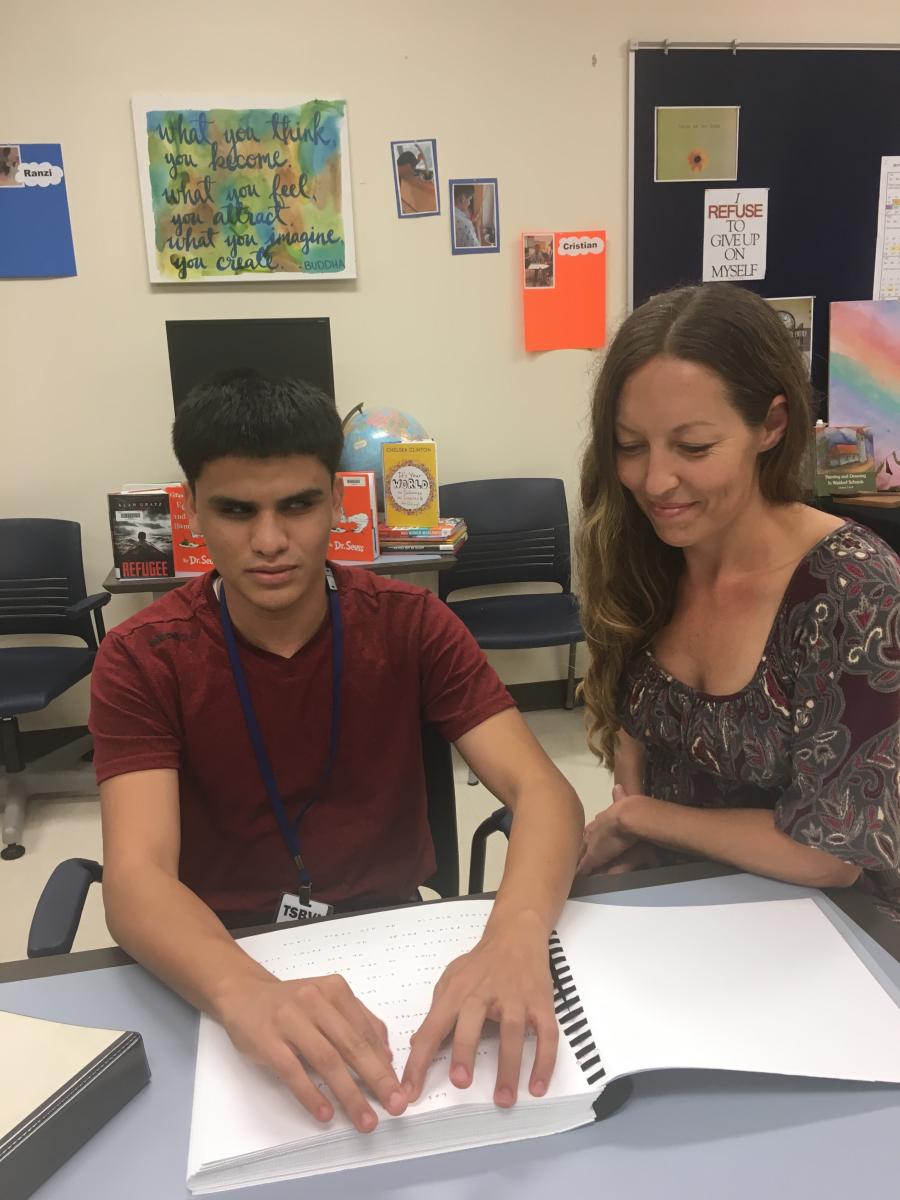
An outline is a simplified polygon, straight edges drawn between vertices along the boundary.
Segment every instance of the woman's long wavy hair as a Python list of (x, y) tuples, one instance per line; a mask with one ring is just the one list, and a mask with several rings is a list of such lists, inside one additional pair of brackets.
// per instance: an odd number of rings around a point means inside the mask
[(588, 709), (589, 744), (594, 753), (611, 769), (620, 721), (620, 683), (628, 659), (649, 645), (671, 618), (683, 553), (662, 541), (617, 475), (615, 425), (619, 399), (628, 377), (652, 359), (663, 354), (710, 368), (724, 382), (731, 402), (749, 427), (760, 428), (776, 395), (785, 396), (788, 420), (784, 435), (775, 446), (759, 457), (758, 482), (762, 497), (773, 505), (801, 501), (806, 493), (805, 466), (812, 415), (812, 393), (802, 356), (776, 313), (764, 300), (742, 288), (721, 282), (676, 289), (656, 296), (628, 316), (613, 340), (599, 374), (592, 399), (590, 438), (582, 461), (580, 490), (582, 515), (576, 538), (576, 562), (582, 621), (591, 657), (581, 690)]

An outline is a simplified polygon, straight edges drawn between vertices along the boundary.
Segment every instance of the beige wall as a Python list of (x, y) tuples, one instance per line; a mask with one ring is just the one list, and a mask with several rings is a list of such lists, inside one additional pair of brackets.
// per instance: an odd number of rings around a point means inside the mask
[[(0, 281), (0, 515), (69, 516), (82, 524), (89, 590), (97, 590), (110, 565), (104, 494), (127, 480), (172, 477), (177, 470), (167, 445), (171, 408), (164, 330), (166, 318), (330, 316), (338, 405), (393, 402), (416, 413), (438, 441), (443, 481), (491, 475), (561, 475), (573, 502), (593, 359), (580, 351), (526, 357), (521, 347), (516, 243), (523, 228), (607, 228), (609, 326), (614, 329), (624, 309), (628, 39), (890, 42), (900, 36), (896, 0), (868, 0), (845, 7), (814, 0), (759, 0), (753, 5), (704, 1), (521, 0), (344, 0), (333, 4), (251, 5), (244, 0), (138, 3), (122, 0), (4, 0), (0, 22), (0, 140), (62, 142), (79, 276), (70, 280)], [(347, 283), (149, 286), (129, 103), (135, 91), (269, 91), (346, 96), (349, 106), (359, 279)], [(397, 221), (387, 142), (411, 136), (438, 137), (441, 175), (491, 175), (499, 178), (502, 253), (471, 258), (450, 256), (447, 218)], [(564, 650), (495, 656), (494, 662), (509, 682), (564, 674)], [(87, 694), (83, 686), (30, 722), (34, 725), (84, 720)], [(137, 602), (115, 597), (107, 612), (110, 625), (125, 618)]]

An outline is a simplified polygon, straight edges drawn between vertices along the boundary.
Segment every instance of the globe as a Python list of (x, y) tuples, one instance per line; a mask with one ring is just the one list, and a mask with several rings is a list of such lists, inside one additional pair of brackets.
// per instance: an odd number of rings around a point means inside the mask
[(376, 477), (376, 491), (379, 507), (383, 509), (383, 491), (382, 446), (386, 443), (426, 440), (430, 437), (415, 417), (398, 409), (387, 407), (370, 408), (360, 407), (359, 411), (353, 410), (344, 423), (344, 447), (340, 464), (340, 470), (353, 472), (372, 471)]

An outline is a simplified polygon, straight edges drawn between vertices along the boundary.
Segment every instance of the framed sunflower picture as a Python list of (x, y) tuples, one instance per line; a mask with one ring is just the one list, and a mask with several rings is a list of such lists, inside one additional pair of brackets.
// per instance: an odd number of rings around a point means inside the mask
[(733, 181), (737, 179), (738, 151), (739, 107), (698, 106), (694, 107), (656, 107), (655, 112), (655, 157), (654, 178), (656, 182)]

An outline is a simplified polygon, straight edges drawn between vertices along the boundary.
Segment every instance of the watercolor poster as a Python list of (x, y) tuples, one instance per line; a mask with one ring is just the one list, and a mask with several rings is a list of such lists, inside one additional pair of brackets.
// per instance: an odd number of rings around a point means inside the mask
[(655, 157), (654, 178), (655, 182), (716, 181), (737, 180), (739, 107), (700, 106), (696, 107), (656, 107), (655, 112)]
[(900, 300), (835, 302), (830, 307), (829, 388), (829, 424), (865, 426), (873, 433), (878, 490), (900, 490)]
[(61, 149), (59, 144), (6, 143), (0, 143), (0, 278), (68, 277), (77, 275)]
[(605, 345), (605, 261), (606, 231), (591, 230), (563, 233), (525, 233), (522, 239), (522, 283), (525, 350), (531, 352), (565, 349), (594, 349)]
[(132, 101), (150, 280), (156, 283), (347, 279), (356, 275), (346, 103), (342, 100), (181, 97), (143, 95)]
[(814, 297), (807, 296), (803, 297), (788, 297), (766, 298), (766, 302), (774, 309), (801, 353), (807, 369), (807, 375), (811, 375), (811, 361), (814, 306)]

